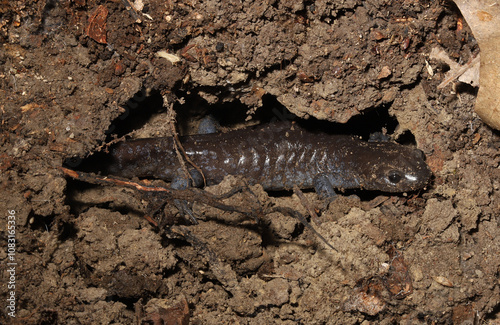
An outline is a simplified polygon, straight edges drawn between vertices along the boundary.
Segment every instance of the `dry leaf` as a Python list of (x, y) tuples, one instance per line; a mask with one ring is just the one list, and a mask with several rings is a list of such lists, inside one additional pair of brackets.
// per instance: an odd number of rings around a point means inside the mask
[(175, 64), (181, 61), (180, 57), (177, 56), (169, 53), (164, 50), (161, 50), (156, 53), (157, 58), (158, 57), (165, 58), (173, 64)]
[(103, 44), (107, 44), (106, 33), (106, 23), (108, 14), (108, 10), (105, 6), (101, 5), (92, 13), (89, 19), (89, 23), (86, 30), (86, 35), (98, 42)]
[(453, 284), (450, 280), (445, 277), (441, 276), (436, 276), (432, 278), (438, 283), (444, 286), (448, 287), (452, 287), (454, 286)]
[(481, 53), (480, 66), (480, 81), (481, 85), (478, 92), (475, 108), (476, 113), (483, 119), (483, 121), (493, 128), (500, 130), (500, 27), (500, 3), (494, 0), (454, 0), (471, 29), (479, 45)]
[(465, 65), (461, 65), (456, 62), (450, 58), (446, 52), (442, 48), (434, 47), (431, 51), (429, 57), (436, 60), (441, 61), (449, 66), (450, 70), (445, 74), (445, 79), (438, 85), (438, 89), (446, 87), (449, 83), (458, 78), (459, 81), (465, 83), (469, 84), (475, 87), (479, 86), (479, 82), (480, 54)]

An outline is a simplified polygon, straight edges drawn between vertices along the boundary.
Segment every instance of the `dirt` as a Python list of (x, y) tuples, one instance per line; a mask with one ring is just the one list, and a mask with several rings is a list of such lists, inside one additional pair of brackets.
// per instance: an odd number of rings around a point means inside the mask
[[(390, 1), (174, 1), (138, 0), (134, 11), (126, 1), (22, 1), (3, 1), (0, 10), (0, 107), (1, 111), (0, 162), (2, 221), (0, 225), (2, 271), (0, 323), (22, 324), (175, 324), (394, 324), (498, 324), (500, 320), (500, 134), (486, 126), (473, 111), (477, 88), (455, 82), (438, 90), (448, 66), (428, 57), (434, 47), (442, 49), (455, 61), (464, 65), (480, 52), (477, 43), (453, 2), (420, 0)], [(330, 248), (293, 216), (277, 212), (255, 218), (201, 204), (193, 205), (199, 224), (189, 224), (170, 203), (154, 220), (168, 220), (166, 228), (159, 229), (145, 219), (149, 203), (138, 192), (126, 187), (90, 185), (65, 176), (60, 167), (82, 168), (81, 158), (103, 149), (103, 142), (125, 135), (136, 137), (170, 135), (168, 109), (174, 104), (180, 133), (191, 133), (201, 117), (212, 113), (226, 130), (257, 123), (262, 115), (268, 120), (295, 117), (328, 121), (330, 129), (362, 135), (379, 130), (424, 151), (434, 176), (425, 190), (395, 195), (357, 191), (344, 193), (328, 205), (313, 192), (305, 192), (306, 201), (320, 213), (321, 224), (310, 222), (335, 249)], [(289, 207), (308, 217), (304, 202), (292, 193), (267, 193), (258, 185), (223, 202), (236, 206)], [(213, 193), (226, 193), (244, 180), (231, 178), (206, 190)]]

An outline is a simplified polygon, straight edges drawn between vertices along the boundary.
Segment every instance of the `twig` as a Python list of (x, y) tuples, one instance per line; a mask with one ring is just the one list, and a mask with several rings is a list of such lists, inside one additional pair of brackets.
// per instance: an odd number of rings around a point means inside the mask
[(293, 185), (293, 191), (299, 198), (302, 204), (308, 211), (310, 215), (312, 220), (318, 225), (321, 225), (321, 222), (318, 216), (303, 193), (297, 185)]
[[(206, 185), (206, 179), (204, 174), (200, 167), (199, 167), (190, 159), (181, 143), (177, 132), (175, 126), (175, 118), (176, 114), (173, 108), (173, 103), (168, 108), (168, 125), (169, 123), (171, 133), (174, 139), (175, 149), (179, 162), (187, 178), (190, 178), (194, 182), (193, 178), (189, 172), (186, 166), (185, 161), (186, 161), (199, 172), (202, 177), (203, 181), (202, 187)], [(167, 100), (166, 96), (163, 96), (165, 103)]]
[(125, 6), (134, 20), (139, 22), (141, 21), (138, 13), (132, 2), (129, 0), (122, 0), (122, 2)]
[[(163, 196), (161, 200), (165, 201), (177, 199), (182, 200), (196, 201), (222, 210), (240, 213), (251, 216), (255, 215), (255, 211), (251, 209), (247, 209), (222, 203), (220, 200), (231, 196), (243, 190), (243, 188), (234, 189), (227, 193), (217, 196), (197, 188), (179, 189), (174, 189), (158, 186), (154, 186), (113, 177), (104, 177), (89, 173), (76, 171), (62, 167), (57, 168), (66, 175), (72, 178), (85, 182), (93, 184), (102, 185), (121, 186), (133, 189), (143, 193), (159, 194)], [(146, 218), (151, 222), (151, 221), (148, 216)], [(158, 225), (153, 220), (153, 224)]]
[(235, 295), (241, 290), (238, 283), (236, 272), (227, 264), (223, 263), (213, 251), (209, 248), (207, 244), (191, 233), (186, 227), (180, 226), (172, 226), (169, 231), (172, 233), (179, 235), (193, 246), (197, 251), (199, 255), (208, 257), (209, 266), (216, 278), (220, 281), (225, 290)]
[(122, 186), (135, 189), (140, 191), (151, 192), (164, 192), (171, 195), (172, 191), (171, 190), (163, 187), (145, 185), (130, 181), (125, 181), (117, 178), (96, 176), (91, 173), (80, 172), (69, 169), (62, 167), (58, 167), (64, 174), (75, 179), (89, 183), (93, 184), (104, 185), (115, 185)]
[(441, 89), (447, 86), (449, 83), (458, 78), (462, 75), (470, 68), (480, 61), (480, 55), (478, 55), (468, 63), (455, 70), (454, 73), (451, 74), (436, 87), (439, 89)]
[(298, 212), (290, 208), (284, 207), (273, 207), (266, 211), (267, 212), (279, 212), (293, 217), (300, 221), (305, 227), (309, 229), (319, 238), (329, 247), (335, 251), (338, 252), (312, 225)]
[[(159, 198), (157, 196), (149, 197), (150, 201), (154, 198), (159, 199), (165, 202), (173, 199), (194, 201), (214, 207), (221, 210), (241, 213), (254, 218), (258, 220), (259, 213), (266, 214), (276, 212), (286, 214), (300, 221), (305, 227), (309, 229), (328, 246), (334, 250), (337, 251), (300, 213), (290, 208), (282, 207), (273, 207), (258, 211), (258, 214), (253, 208), (243, 208), (238, 206), (228, 205), (221, 202), (222, 199), (230, 197), (238, 192), (242, 192), (245, 187), (240, 187), (218, 196), (212, 194), (197, 188), (190, 188), (181, 190), (143, 184), (113, 177), (104, 177), (95, 175), (91, 173), (79, 172), (62, 167), (58, 167), (64, 174), (78, 180), (93, 184), (122, 186), (134, 189), (142, 193), (157, 194), (164, 196)], [(154, 225), (158, 227), (158, 223), (154, 221), (151, 217), (146, 215), (145, 218)]]

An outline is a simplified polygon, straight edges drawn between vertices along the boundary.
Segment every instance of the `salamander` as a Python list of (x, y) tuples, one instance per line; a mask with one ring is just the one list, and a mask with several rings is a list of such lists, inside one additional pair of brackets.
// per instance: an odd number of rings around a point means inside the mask
[[(294, 123), (281, 123), (220, 133), (179, 137), (188, 158), (202, 170), (207, 186), (221, 182), (226, 175), (243, 175), (250, 184), (261, 184), (265, 190), (289, 190), (295, 185), (302, 189), (315, 188), (318, 193), (324, 197), (335, 196), (335, 189), (362, 189), (395, 193), (416, 190), (424, 187), (432, 174), (425, 161), (424, 153), (417, 149), (391, 142), (367, 142), (353, 136), (337, 135), (308, 130)], [(119, 143), (110, 150), (109, 164), (106, 170), (108, 174), (130, 178), (135, 177), (151, 177), (171, 181), (186, 179), (186, 174), (182, 168), (175, 150), (173, 137), (162, 137), (131, 140)], [(203, 180), (193, 167), (190, 171), (196, 187), (203, 185)]]

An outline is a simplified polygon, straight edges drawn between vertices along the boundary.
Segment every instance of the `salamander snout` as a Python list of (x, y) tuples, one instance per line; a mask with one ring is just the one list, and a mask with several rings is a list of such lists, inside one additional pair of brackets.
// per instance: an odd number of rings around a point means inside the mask
[(399, 169), (392, 169), (385, 173), (383, 177), (384, 186), (380, 186), (380, 189), (390, 192), (400, 192), (404, 191), (415, 190), (424, 187), (427, 183), (431, 175), (431, 173), (426, 164), (424, 164), (411, 170)]
[(392, 167), (386, 166), (383, 170), (383, 181), (385, 189), (390, 192), (414, 190), (425, 186), (431, 176), (431, 172), (425, 161), (425, 154), (421, 150), (415, 149), (407, 152), (407, 155), (400, 155), (399, 164), (390, 166)]
[(401, 192), (417, 190), (426, 186), (431, 176), (431, 172), (425, 161), (425, 154), (420, 150), (406, 147), (399, 145), (389, 143), (378, 146), (377, 159), (373, 159), (371, 164), (365, 166), (371, 170), (366, 174), (371, 175), (363, 187), (370, 190), (378, 190), (386, 192)]

